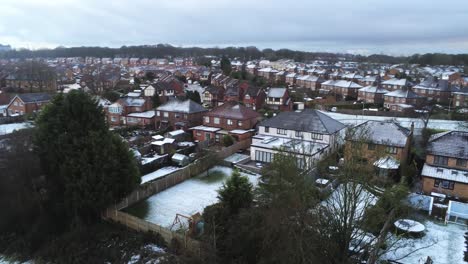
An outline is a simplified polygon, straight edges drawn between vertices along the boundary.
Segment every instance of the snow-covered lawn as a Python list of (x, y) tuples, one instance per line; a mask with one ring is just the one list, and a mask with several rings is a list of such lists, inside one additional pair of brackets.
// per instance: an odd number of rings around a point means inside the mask
[[(447, 264), (464, 263), (463, 259), (465, 248), (465, 243), (464, 234), (467, 230), (467, 228), (453, 224), (444, 225), (428, 220), (422, 223), (426, 226), (425, 236), (421, 238), (403, 238), (397, 242), (393, 250), (391, 250), (384, 255), (381, 259), (387, 259), (396, 260), (402, 263), (414, 264), (423, 263), (429, 255), (436, 264)], [(391, 237), (390, 241), (395, 241), (395, 237)], [(403, 257), (410, 253), (412, 253), (408, 257)]]
[(168, 167), (164, 167), (157, 170), (151, 173), (145, 175), (141, 177), (141, 184), (154, 180), (167, 175), (171, 173), (180, 169), (179, 167), (169, 166)]
[[(186, 216), (190, 216), (198, 212), (202, 213), (205, 207), (217, 202), (217, 190), (221, 187), (223, 183), (232, 173), (232, 168), (220, 166), (215, 166), (209, 170), (210, 174), (208, 177), (206, 172), (200, 175), (176, 185), (164, 191), (154, 195), (143, 201), (125, 210), (126, 211), (145, 220), (167, 227), (171, 226), (177, 214), (181, 214)], [(247, 176), (254, 185), (258, 184), (259, 176), (241, 173), (242, 175)]]
[(29, 123), (25, 122), (22, 123), (3, 124), (0, 125), (0, 135), (3, 135), (12, 133), (16, 130), (19, 130), (31, 127), (33, 126)]

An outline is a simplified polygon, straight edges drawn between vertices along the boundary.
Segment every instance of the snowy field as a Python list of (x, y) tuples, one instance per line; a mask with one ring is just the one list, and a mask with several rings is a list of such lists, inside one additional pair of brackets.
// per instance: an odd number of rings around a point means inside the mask
[[(329, 112), (321, 111), (325, 114), (345, 124), (353, 125), (357, 125), (369, 120), (380, 121), (391, 120), (395, 120), (403, 126), (407, 128), (411, 128), (411, 123), (414, 122), (416, 131), (423, 128), (423, 123), (420, 119), (416, 118), (399, 118), (380, 116), (375, 116), (353, 115), (345, 114)], [(436, 129), (451, 130), (467, 130), (461, 126), (462, 122), (463, 121), (441, 120), (435, 119), (431, 119), (428, 124), (428, 128)]]
[[(223, 183), (232, 173), (232, 168), (220, 166), (216, 166), (209, 170), (210, 175), (208, 176), (204, 173), (191, 179), (187, 180), (164, 191), (154, 195), (143, 201), (125, 210), (127, 212), (151, 222), (167, 227), (171, 226), (177, 213), (187, 216), (190, 216), (198, 212), (202, 213), (205, 207), (217, 202), (217, 190), (221, 187)], [(241, 173), (242, 175), (247, 176), (254, 185), (258, 184), (259, 176)]]
[[(465, 263), (463, 259), (465, 248), (465, 243), (464, 234), (467, 230), (467, 228), (454, 224), (450, 224), (446, 226), (442, 224), (437, 224), (429, 220), (424, 222), (425, 228), (426, 226), (425, 236), (421, 238), (404, 238), (397, 242), (395, 249), (388, 252), (381, 258), (395, 260), (401, 263), (416, 264), (423, 263), (429, 255), (436, 264), (452, 264)], [(408, 257), (403, 257), (412, 252)]]
[(33, 126), (29, 123), (25, 122), (21, 123), (3, 124), (0, 125), (0, 135), (3, 135), (12, 133), (16, 130), (19, 130)]

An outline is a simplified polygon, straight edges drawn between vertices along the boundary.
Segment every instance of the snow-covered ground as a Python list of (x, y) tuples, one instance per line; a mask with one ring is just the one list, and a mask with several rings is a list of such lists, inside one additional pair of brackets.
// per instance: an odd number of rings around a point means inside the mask
[(168, 167), (164, 167), (157, 170), (151, 173), (145, 175), (141, 177), (141, 184), (154, 180), (167, 175), (171, 173), (180, 169), (179, 167), (169, 166)]
[[(444, 225), (435, 223), (429, 220), (428, 220), (423, 223), (426, 227), (425, 236), (421, 238), (403, 238), (397, 242), (395, 247), (384, 255), (381, 259), (387, 259), (396, 260), (401, 263), (416, 264), (423, 263), (429, 255), (436, 264), (447, 264), (464, 263), (463, 259), (465, 248), (465, 243), (464, 234), (467, 230), (467, 228), (453, 224)], [(390, 241), (395, 241), (395, 237), (391, 237)], [(411, 252), (410, 256), (403, 257)]]
[[(164, 191), (150, 197), (146, 200), (135, 205), (127, 209), (128, 212), (151, 222), (167, 227), (171, 226), (177, 214), (181, 214), (186, 216), (190, 216), (198, 212), (202, 213), (205, 207), (217, 202), (217, 191), (232, 173), (232, 168), (220, 166), (216, 166), (210, 169), (210, 175), (216, 175), (220, 176), (222, 171), (222, 176), (214, 178), (206, 176), (206, 172), (200, 175), (176, 185)], [(254, 185), (258, 184), (259, 176), (241, 173), (242, 175), (247, 176)]]
[(3, 124), (0, 125), (0, 135), (3, 135), (12, 133), (16, 130), (19, 130), (27, 128), (33, 126), (29, 123), (25, 122), (21, 123)]
[[(407, 128), (411, 128), (411, 123), (414, 122), (415, 128), (417, 130), (423, 128), (423, 123), (421, 119), (415, 118), (405, 118), (395, 117), (375, 116), (353, 115), (329, 112), (321, 111), (325, 114), (345, 124), (353, 125), (357, 125), (369, 120), (380, 121), (391, 120), (395, 120), (403, 126)], [(431, 119), (428, 124), (428, 128), (436, 129), (451, 130), (468, 130), (460, 125), (464, 122), (460, 121)]]

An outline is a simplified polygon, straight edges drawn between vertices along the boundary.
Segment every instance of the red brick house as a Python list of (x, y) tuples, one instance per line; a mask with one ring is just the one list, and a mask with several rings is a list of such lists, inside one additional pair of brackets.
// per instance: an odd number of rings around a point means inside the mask
[(426, 100), (426, 98), (418, 95), (408, 88), (403, 88), (405, 89), (397, 90), (393, 91), (386, 94), (384, 94), (384, 106), (392, 111), (405, 111), (403, 110), (409, 108), (412, 106), (417, 107), (421, 107)]
[(267, 93), (266, 98), (266, 106), (271, 109), (273, 110), (286, 111), (292, 111), (293, 107), (293, 104), (288, 91), (287, 88), (270, 88)]
[(193, 132), (193, 138), (201, 142), (206, 141), (219, 143), (225, 135), (232, 135), (237, 141), (248, 139), (255, 133), (252, 130), (258, 122), (259, 114), (251, 109), (236, 102), (226, 102), (226, 103), (215, 108), (203, 116), (203, 125), (190, 128)]
[(453, 103), (452, 103), (454, 107), (468, 107), (468, 88), (464, 88), (452, 93), (453, 94)]
[[(110, 105), (106, 108), (106, 118), (109, 125), (114, 126), (127, 125), (127, 120), (126, 116), (132, 113), (139, 113), (149, 111), (152, 107), (150, 98), (142, 98), (126, 97), (118, 100), (114, 103)], [(132, 119), (130, 120), (135, 121), (130, 124), (131, 125), (139, 123)]]
[(455, 89), (450, 84), (447, 80), (437, 80), (432, 77), (426, 79), (422, 82), (411, 89), (417, 94), (435, 102), (447, 105), (452, 97), (452, 93)]
[(262, 108), (265, 103), (266, 95), (265, 91), (259, 87), (249, 86), (249, 87), (246, 91), (244, 97), (242, 101), (245, 106), (254, 110), (257, 110)]
[(212, 107), (216, 106), (221, 102), (223, 102), (224, 96), (225, 91), (224, 88), (216, 86), (209, 86), (207, 87), (206, 87), (204, 92), (202, 93), (201, 98), (204, 105), (207, 105)]
[(39, 111), (47, 104), (48, 104), (51, 99), (51, 95), (46, 93), (28, 93), (24, 94), (17, 94), (10, 102), (7, 107), (7, 115), (12, 116), (22, 115), (35, 113)]
[(188, 128), (202, 124), (202, 120), (203, 114), (207, 111), (204, 107), (189, 99), (182, 101), (174, 99), (156, 108), (155, 123), (156, 130), (157, 129), (173, 128), (175, 130), (180, 129), (187, 130)]
[(155, 118), (155, 113), (154, 109), (149, 111), (141, 112), (131, 113), (126, 116), (126, 124), (129, 126), (153, 127), (154, 127)]

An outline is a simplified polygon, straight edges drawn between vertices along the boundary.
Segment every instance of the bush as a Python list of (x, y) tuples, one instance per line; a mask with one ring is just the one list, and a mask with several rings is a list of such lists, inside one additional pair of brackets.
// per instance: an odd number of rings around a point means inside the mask
[(233, 137), (229, 135), (225, 135), (223, 138), (223, 145), (226, 147), (228, 147), (234, 144), (234, 139)]

